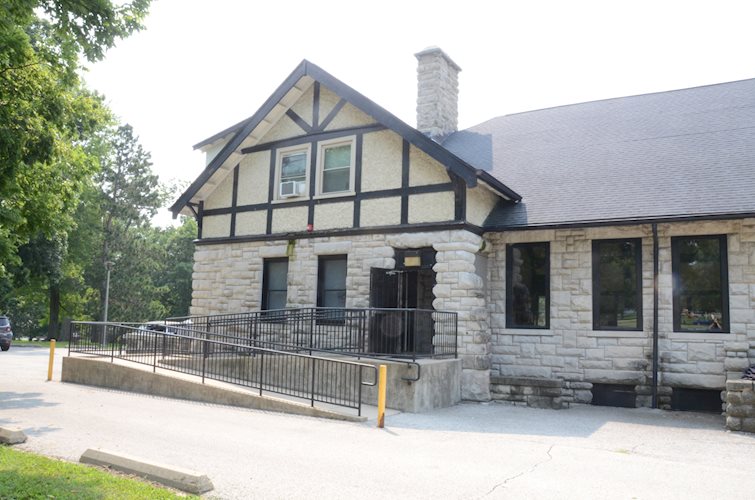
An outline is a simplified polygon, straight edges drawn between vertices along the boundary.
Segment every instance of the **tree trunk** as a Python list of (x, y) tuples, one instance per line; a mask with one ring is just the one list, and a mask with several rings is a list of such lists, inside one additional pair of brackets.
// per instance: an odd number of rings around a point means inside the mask
[(60, 332), (59, 318), (60, 308), (60, 285), (57, 283), (49, 283), (49, 312), (48, 339), (57, 339)]

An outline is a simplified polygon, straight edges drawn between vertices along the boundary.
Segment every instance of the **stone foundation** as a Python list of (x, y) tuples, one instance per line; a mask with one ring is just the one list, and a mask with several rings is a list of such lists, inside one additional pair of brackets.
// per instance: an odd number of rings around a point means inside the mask
[(730, 430), (750, 432), (755, 433), (755, 381), (749, 380), (729, 380), (726, 384), (726, 428)]
[(501, 377), (493, 376), (490, 380), (492, 398), (517, 404), (523, 404), (529, 407), (555, 409), (562, 409), (568, 407), (568, 403), (562, 398), (563, 380), (523, 377)]

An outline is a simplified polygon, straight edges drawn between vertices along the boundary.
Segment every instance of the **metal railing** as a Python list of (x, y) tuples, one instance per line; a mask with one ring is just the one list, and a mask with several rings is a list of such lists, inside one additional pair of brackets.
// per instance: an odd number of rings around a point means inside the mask
[[(377, 367), (366, 364), (220, 340), (218, 335), (183, 326), (178, 333), (168, 327), (163, 331), (155, 330), (155, 325), (136, 326), (131, 324), (92, 322), (72, 322), (70, 329), (69, 353), (79, 353), (124, 360), (167, 370), (198, 376), (204, 381), (210, 379), (260, 390), (260, 396), (264, 391), (308, 400), (312, 406), (317, 402), (355, 409), (361, 415), (362, 385), (374, 386), (377, 379)], [(225, 340), (234, 340), (229, 335)]]
[(240, 340), (249, 345), (275, 345), (374, 357), (379, 356), (415, 360), (419, 358), (455, 358), (457, 354), (457, 314), (453, 312), (414, 309), (342, 308), (297, 308), (228, 314), (178, 317), (170, 318), (165, 322), (166, 329), (177, 331), (183, 328), (220, 335)]

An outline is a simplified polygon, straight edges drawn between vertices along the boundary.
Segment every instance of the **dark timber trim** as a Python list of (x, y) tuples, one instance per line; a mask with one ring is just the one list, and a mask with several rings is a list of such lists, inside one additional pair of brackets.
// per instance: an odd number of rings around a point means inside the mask
[(457, 176), (451, 175), (454, 192), (455, 214), (455, 220), (461, 221), (466, 220), (466, 202), (467, 198), (466, 185), (461, 178), (460, 180)]
[(324, 131), (330, 124), (347, 102), (345, 99), (341, 98), (331, 111), (328, 114), (322, 122), (322, 124), (316, 129), (320, 131)]
[(262, 210), (269, 209), (308, 206), (312, 203), (315, 205), (346, 202), (352, 201), (359, 202), (366, 199), (370, 199), (401, 196), (405, 194), (409, 195), (433, 193), (451, 191), (454, 186), (450, 183), (438, 184), (415, 186), (406, 189), (398, 188), (383, 190), (362, 192), (352, 195), (324, 198), (311, 200), (307, 199), (295, 201), (277, 202), (270, 202), (205, 210), (203, 215), (222, 215)]
[(238, 163), (233, 171), (233, 178), (232, 199), (232, 203), (231, 201), (232, 208), (230, 224), (230, 236), (233, 237), (235, 236), (236, 219), (237, 209), (236, 211), (238, 196), (239, 170), (240, 167)]
[(315, 81), (313, 91), (313, 103), (312, 130), (319, 130), (320, 128), (319, 122), (320, 104), (320, 82)]
[(474, 167), (366, 97), (307, 60), (303, 60), (253, 116), (197, 144), (194, 148), (201, 148), (223, 138), (232, 136), (202, 173), (170, 208), (175, 217), (231, 155), (236, 151), (243, 141), (297, 83), (303, 76), (309, 76), (317, 83), (325, 86), (341, 98), (372, 117), (383, 126), (392, 130), (463, 179), (469, 188), (476, 186), (479, 178), (488, 184), (505, 198), (518, 202), (522, 197), (488, 173)]
[(482, 235), (484, 231), (478, 226), (461, 222), (444, 222), (442, 223), (428, 223), (391, 226), (383, 226), (336, 229), (320, 231), (315, 231), (311, 233), (303, 232), (294, 232), (263, 235), (246, 236), (231, 238), (211, 238), (194, 241), (198, 245), (207, 245), (250, 242), (283, 240), (361, 235), (388, 234), (441, 231), (448, 230), (465, 230), (478, 235)]
[(361, 209), (361, 199), (359, 195), (361, 191), (362, 163), (363, 139), (363, 134), (359, 133), (356, 137), (355, 146), (354, 184), (354, 189), (357, 194), (353, 206), (353, 221), (352, 225), (356, 228), (360, 227)]
[(409, 183), (410, 155), (410, 143), (405, 139), (402, 144), (402, 156), (401, 201), (401, 218), (400, 220), (401, 224), (408, 224), (409, 206), (409, 195), (408, 191)]
[(198, 214), (197, 218), (198, 234), (198, 239), (202, 239), (203, 222), (204, 212), (204, 201), (200, 201), (198, 204)]
[(320, 132), (274, 141), (241, 149), (241, 154), (247, 154), (267, 150), (273, 147), (279, 148), (304, 144), (316, 141), (320, 141), (370, 132), (383, 130), (386, 128), (379, 124), (373, 124), (371, 125), (346, 128), (324, 132)]
[[(276, 178), (277, 151), (274, 147), (270, 151), (269, 179), (268, 194), (268, 207), (270, 206), (275, 198)], [(272, 234), (272, 229), (273, 215), (272, 210), (268, 209), (266, 223), (266, 234)]]
[(312, 141), (310, 147), (309, 182), (309, 199), (307, 204), (308, 206), (308, 215), (307, 224), (314, 224), (315, 206), (315, 200), (317, 177), (317, 158), (320, 154), (317, 150), (317, 141)]
[(286, 115), (298, 126), (306, 133), (311, 133), (313, 129), (306, 121), (295, 112), (291, 109), (286, 110)]
[[(214, 136), (210, 142), (234, 133), (233, 137), (226, 143), (213, 160), (209, 163), (205, 169), (173, 205), (171, 209), (175, 217), (200, 189), (222, 165), (233, 152), (240, 146), (243, 141), (254, 129), (274, 108), (280, 101), (296, 84), (300, 79), (308, 74), (306, 61), (303, 61), (284, 81), (253, 116), (234, 127)], [(206, 141), (201, 141), (200, 147), (209, 143)]]

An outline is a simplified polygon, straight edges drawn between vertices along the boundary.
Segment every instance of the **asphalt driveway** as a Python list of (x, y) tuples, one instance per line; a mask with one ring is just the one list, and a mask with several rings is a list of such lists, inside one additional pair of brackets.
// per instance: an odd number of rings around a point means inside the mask
[(15, 347), (0, 354), (0, 425), (22, 426), (30, 440), (18, 447), (76, 462), (86, 448), (103, 448), (207, 473), (216, 489), (205, 496), (228, 499), (257, 498), (575, 498), (637, 498), (751, 498), (755, 489), (755, 436), (724, 431), (722, 417), (714, 415), (589, 407), (578, 407), (561, 411), (531, 409), (498, 404), (466, 404), (425, 414), (398, 414), (387, 417), (386, 429), (376, 430), (374, 420), (363, 424), (341, 422), (219, 406), (60, 383), (60, 358), (56, 362), (55, 381), (46, 383), (47, 350)]

